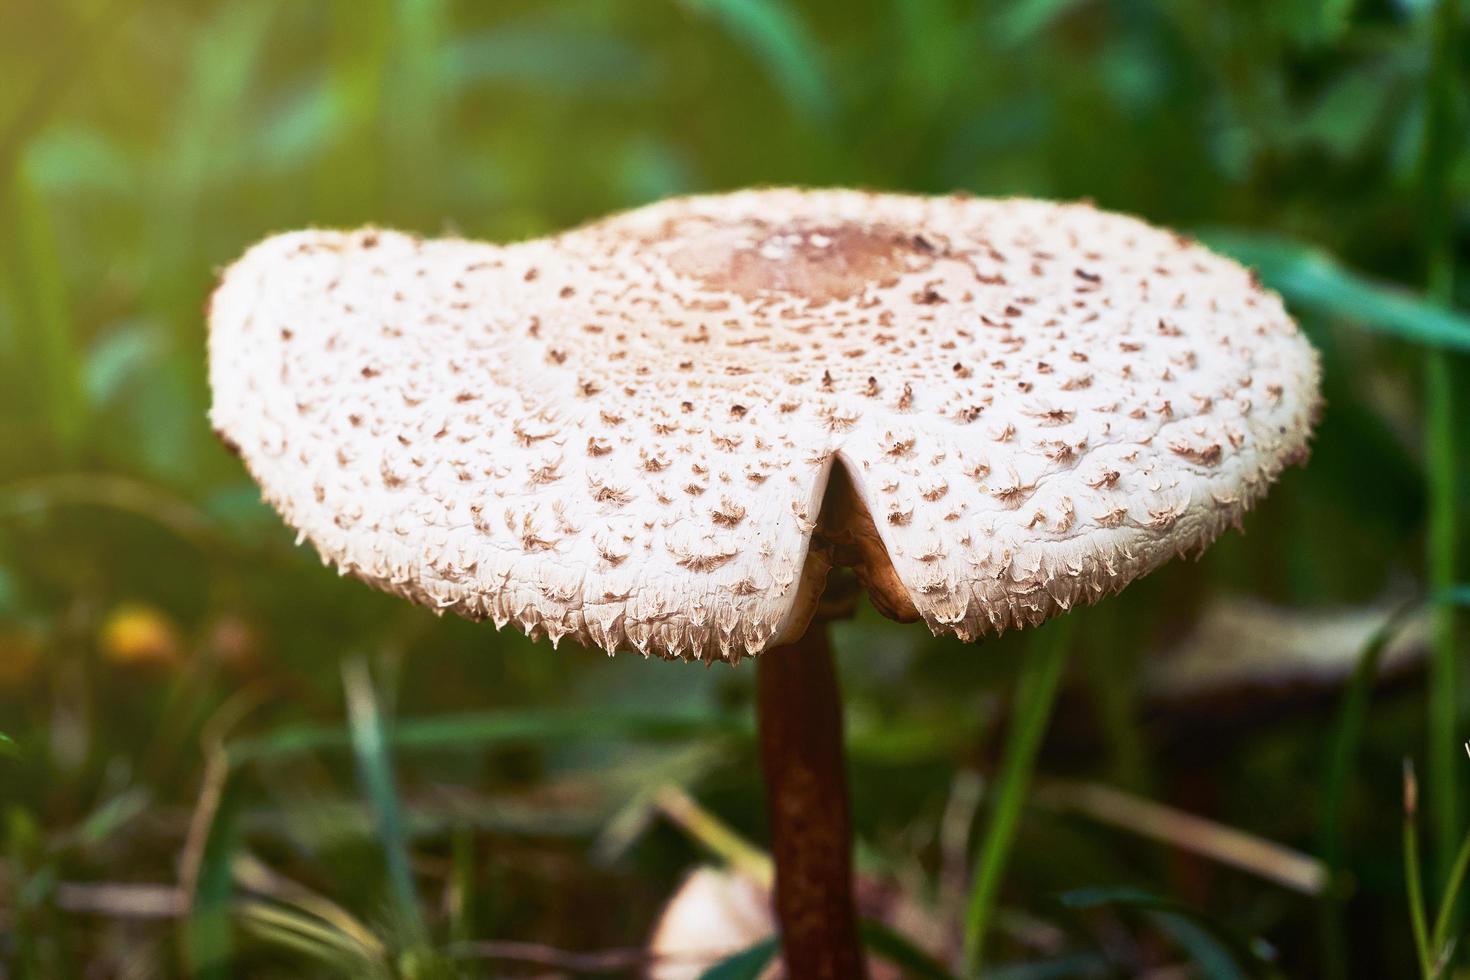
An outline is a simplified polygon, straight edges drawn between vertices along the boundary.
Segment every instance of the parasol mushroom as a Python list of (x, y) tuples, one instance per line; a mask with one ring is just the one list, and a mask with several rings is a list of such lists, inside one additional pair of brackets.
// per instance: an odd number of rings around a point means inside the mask
[(502, 246), (376, 231), (283, 233), (256, 246), (226, 272), (209, 310), (213, 424), (289, 523), (339, 570), (427, 606), (548, 638), (675, 659), (736, 662), (756, 653), (759, 721), (785, 957), (792, 976), (862, 976), (853, 908), (840, 704), (821, 606), (828, 571), (850, 566), (880, 612), (964, 639), (1031, 624), (1114, 591), (1176, 554), (1198, 550), (1239, 519), (1286, 465), (1303, 459), (1318, 397), (1318, 360), (1279, 303), (1248, 271), (1183, 237), (1094, 207), (1033, 201), (777, 189), (670, 200), (549, 238)]

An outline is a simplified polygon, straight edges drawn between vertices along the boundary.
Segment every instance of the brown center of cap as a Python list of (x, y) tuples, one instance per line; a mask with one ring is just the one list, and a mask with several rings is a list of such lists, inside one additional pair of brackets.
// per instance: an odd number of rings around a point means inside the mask
[(888, 226), (848, 222), (822, 225), (793, 223), (775, 225), (761, 222), (748, 222), (716, 225), (687, 231), (684, 240), (668, 261), (677, 274), (702, 281), (710, 290), (735, 293), (749, 300), (772, 294), (804, 298), (815, 304), (850, 298), (869, 286), (891, 286), (899, 276), (928, 268), (940, 250), (930, 239)]

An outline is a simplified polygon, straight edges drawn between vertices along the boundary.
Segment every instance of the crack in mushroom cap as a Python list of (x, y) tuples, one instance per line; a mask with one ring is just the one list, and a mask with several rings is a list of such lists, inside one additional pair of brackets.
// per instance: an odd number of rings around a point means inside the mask
[(545, 239), (504, 246), (370, 230), (293, 232), (265, 240), (227, 270), (209, 309), (212, 422), (287, 521), (342, 571), (428, 606), (558, 639), (670, 657), (736, 660), (799, 634), (811, 609), (799, 596), (832, 467), (842, 466), (914, 611), (934, 630), (966, 638), (1038, 622), (1119, 588), (1176, 554), (1198, 550), (1239, 519), (1286, 465), (1304, 459), (1318, 399), (1318, 359), (1274, 295), (1241, 266), (1169, 231), (1077, 203), (774, 189), (670, 200)]

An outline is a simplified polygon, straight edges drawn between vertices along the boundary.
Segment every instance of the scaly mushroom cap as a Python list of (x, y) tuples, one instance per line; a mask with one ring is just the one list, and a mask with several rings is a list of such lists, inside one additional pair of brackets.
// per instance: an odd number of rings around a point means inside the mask
[(1286, 464), (1303, 459), (1318, 398), (1318, 360), (1279, 302), (1242, 267), (1172, 233), (1085, 205), (832, 191), (766, 190), (667, 201), (546, 239), (502, 246), (376, 231), (287, 233), (260, 243), (227, 271), (210, 307), (212, 418), (288, 522), (343, 571), (429, 606), (543, 635), (670, 657), (737, 660), (803, 631), (830, 563), (853, 564), (883, 611), (964, 638), (1031, 623), (1119, 588), (1177, 553), (1200, 549), (1245, 511)]

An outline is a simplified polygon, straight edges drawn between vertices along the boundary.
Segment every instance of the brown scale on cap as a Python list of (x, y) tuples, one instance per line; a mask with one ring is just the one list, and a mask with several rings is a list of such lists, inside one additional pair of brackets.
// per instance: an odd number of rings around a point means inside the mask
[(507, 246), (379, 232), (294, 232), (264, 241), (227, 271), (209, 312), (214, 424), (288, 521), (341, 569), (429, 606), (551, 637), (672, 657), (736, 660), (801, 635), (830, 564), (853, 566), (883, 612), (965, 638), (1032, 623), (1116, 589), (1181, 551), (1195, 551), (1236, 521), (1287, 464), (1303, 459), (1318, 396), (1318, 361), (1279, 303), (1241, 267), (1167, 231), (1078, 204), (770, 189), (669, 201), (548, 238)]
[(737, 222), (708, 221), (703, 228), (668, 228), (663, 235), (677, 234), (684, 239), (683, 247), (671, 251), (667, 262), (676, 273), (698, 280), (709, 290), (734, 294), (748, 301), (778, 294), (798, 295), (811, 305), (854, 298), (875, 285), (896, 284), (900, 277), (928, 269), (937, 250), (925, 237), (878, 223), (823, 223), (799, 219), (775, 225), (753, 216)]

